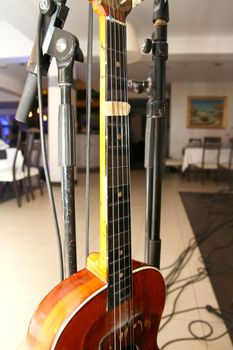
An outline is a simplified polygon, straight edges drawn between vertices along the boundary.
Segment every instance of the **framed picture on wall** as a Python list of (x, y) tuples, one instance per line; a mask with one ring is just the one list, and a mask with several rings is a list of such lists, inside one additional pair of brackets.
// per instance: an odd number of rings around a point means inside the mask
[(226, 112), (227, 114), (227, 97), (223, 97), (219, 96), (215, 97), (209, 96), (189, 96), (188, 99), (187, 124), (187, 128), (194, 128), (211, 129), (224, 128), (226, 127), (227, 117)]

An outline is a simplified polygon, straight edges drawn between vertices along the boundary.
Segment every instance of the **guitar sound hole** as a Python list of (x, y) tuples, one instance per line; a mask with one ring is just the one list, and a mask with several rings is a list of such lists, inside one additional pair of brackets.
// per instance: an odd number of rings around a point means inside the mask
[(122, 349), (124, 350), (138, 350), (139, 348), (135, 345), (127, 345), (127, 346)]

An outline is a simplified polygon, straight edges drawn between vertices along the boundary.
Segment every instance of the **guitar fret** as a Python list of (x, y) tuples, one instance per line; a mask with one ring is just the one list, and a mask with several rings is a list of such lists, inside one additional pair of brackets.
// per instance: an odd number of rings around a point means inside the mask
[(126, 261), (128, 264), (129, 259), (131, 259), (131, 257), (132, 256), (128, 255), (121, 258), (120, 256), (120, 258), (115, 260), (112, 262), (110, 262), (110, 266), (112, 265), (116, 265), (120, 266), (119, 265), (121, 266), (121, 262), (123, 264), (125, 264), (125, 260), (128, 260)]
[[(121, 127), (127, 127), (128, 125), (127, 121), (126, 123), (122, 123), (121, 121), (120, 125), (118, 125), (119, 122), (118, 121), (115, 117), (109, 116), (107, 117), (110, 118), (115, 118), (110, 122), (112, 123), (108, 123), (108, 126), (112, 128), (113, 127), (119, 126)], [(128, 116), (121, 116), (121, 118), (125, 118), (124, 117), (128, 118)]]
[[(113, 272), (114, 273), (109, 273), (109, 281), (110, 285), (112, 284), (114, 280), (119, 281), (120, 275), (119, 277), (120, 273), (117, 275)], [(124, 278), (129, 278), (130, 274), (130, 270), (131, 266), (126, 266), (128, 267), (124, 268), (124, 275), (122, 276), (122, 280), (126, 279)]]
[[(128, 286), (129, 285), (131, 281), (130, 280), (130, 276), (125, 276), (124, 278), (120, 279), (117, 280), (115, 284), (117, 286), (121, 285), (119, 284), (124, 284), (128, 282)], [(115, 274), (110, 275), (112, 276)], [(112, 286), (111, 284), (110, 287)]]
[(120, 202), (109, 203), (109, 207), (118, 206), (122, 205), (123, 204), (128, 204), (131, 202), (128, 200), (123, 200), (125, 201), (121, 200)]
[(129, 218), (129, 216), (125, 216), (125, 217), (118, 218), (109, 222), (110, 224), (113, 223), (114, 223), (120, 220), (125, 220), (123, 219)]
[[(113, 222), (113, 218), (114, 220), (117, 216), (120, 219), (122, 219), (122, 217), (129, 217), (130, 212), (129, 201), (128, 201), (124, 203), (118, 202), (120, 203), (115, 203), (112, 205), (110, 205), (108, 212), (108, 219), (110, 223)], [(123, 220), (124, 222), (124, 219)]]
[(117, 76), (112, 74), (108, 74), (108, 77), (123, 81), (127, 83), (127, 79), (124, 77), (117, 75)]
[(128, 183), (122, 184), (123, 183), (119, 184), (118, 184), (114, 186), (109, 186), (108, 188), (109, 190), (122, 188), (125, 187), (129, 187), (129, 184)]
[(127, 165), (123, 166), (117, 166), (109, 167), (109, 170), (122, 169), (129, 169), (129, 166)]
[[(114, 249), (109, 249), (110, 254), (111, 253), (114, 253), (114, 251), (117, 251), (115, 250), (120, 251), (125, 248), (128, 248), (128, 241), (126, 244), (120, 245), (116, 248)], [(128, 234), (129, 231), (125, 231), (125, 234), (127, 232)]]
[[(108, 240), (108, 247), (109, 251), (113, 252), (115, 250), (120, 248), (118, 247), (121, 247), (125, 245), (128, 245), (129, 247), (130, 241), (129, 243), (130, 237), (130, 231), (127, 235), (123, 234), (123, 235), (118, 233), (117, 235), (109, 235)], [(126, 231), (129, 230), (127, 227)], [(127, 248), (130, 249), (130, 248), (131, 247)]]
[(110, 308), (114, 308), (116, 306), (120, 303), (128, 299), (132, 296), (132, 286), (130, 285), (126, 287), (117, 291), (112, 287), (108, 287), (109, 292), (108, 297), (108, 303)]
[(126, 288), (130, 290), (132, 286), (131, 285), (131, 280), (130, 276), (128, 276), (125, 278), (117, 281), (116, 280), (114, 284), (110, 284), (110, 282), (108, 287), (114, 291), (116, 293), (120, 292), (124, 292)]
[(125, 56), (126, 58), (126, 52), (123, 52), (122, 50), (114, 48), (110, 47), (112, 48), (108, 48), (107, 51), (113, 53), (119, 53)]
[(131, 281), (130, 277), (131, 273), (131, 265), (128, 266), (128, 267), (122, 270), (117, 273), (113, 272), (109, 274), (109, 286), (112, 287), (116, 286), (117, 282), (118, 284), (121, 280), (123, 284), (124, 282), (122, 281), (127, 281), (127, 286), (125, 287), (130, 288), (131, 286)]
[(111, 145), (110, 144), (109, 149), (118, 149), (116, 150), (128, 149), (128, 146), (123, 146), (115, 145)]

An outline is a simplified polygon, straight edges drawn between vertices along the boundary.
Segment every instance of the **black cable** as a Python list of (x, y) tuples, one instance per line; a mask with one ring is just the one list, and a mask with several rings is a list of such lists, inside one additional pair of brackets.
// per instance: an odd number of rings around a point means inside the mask
[(88, 16), (88, 40), (87, 55), (88, 59), (87, 60), (87, 92), (86, 96), (87, 102), (86, 109), (87, 107), (86, 122), (86, 260), (89, 254), (89, 245), (90, 235), (89, 231), (90, 221), (90, 137), (91, 115), (91, 110), (92, 88), (92, 69), (93, 63), (92, 65), (93, 53), (93, 13), (92, 4), (90, 1), (89, 5)]
[[(209, 342), (214, 341), (215, 341), (221, 338), (227, 334), (228, 334), (228, 331), (226, 331), (221, 334), (215, 337), (211, 338), (202, 337), (198, 337), (197, 334), (195, 337), (179, 338), (171, 340), (164, 344), (160, 349), (161, 350), (165, 349), (167, 346), (177, 342), (188, 341), (196, 341), (200, 340)], [(212, 331), (213, 329), (213, 328), (207, 321), (197, 320), (196, 321), (192, 321), (188, 324), (190, 325), (190, 324), (195, 322), (196, 323), (198, 322), (207, 324), (210, 328)], [(212, 335), (213, 331), (211, 334)], [(230, 328), (232, 328), (231, 326)]]
[[(227, 331), (215, 337), (209, 338), (213, 333), (214, 332), (213, 327), (209, 322), (202, 320), (194, 320), (188, 323), (188, 329), (193, 338), (187, 338), (189, 337), (183, 338), (179, 338), (171, 340), (166, 343), (162, 346), (160, 350), (162, 350), (169, 345), (177, 342), (186, 341), (202, 340), (205, 341), (215, 341), (226, 335), (229, 332)], [(204, 336), (199, 336), (192, 330), (192, 326), (197, 323), (201, 323), (207, 325), (209, 328), (209, 333), (205, 334)], [(177, 311), (175, 314), (179, 314), (188, 312), (196, 310), (206, 310), (210, 312), (208, 308), (215, 309), (208, 305), (205, 307), (195, 307), (183, 310)], [(232, 328), (233, 326), (233, 321), (229, 319), (228, 324), (228, 330)], [(225, 313), (229, 314), (233, 314), (233, 313), (223, 311), (225, 312), (221, 312), (223, 316)], [(162, 317), (165, 318), (169, 318), (171, 315), (174, 316), (174, 314), (172, 314)], [(219, 308), (214, 310), (219, 311)]]
[[(213, 328), (209, 323), (209, 322), (202, 320), (194, 320), (190, 322), (189, 321), (188, 328), (188, 329), (190, 333), (193, 337), (194, 338), (200, 340), (204, 340), (210, 337), (213, 333)], [(200, 336), (197, 335), (193, 332), (192, 327), (193, 325), (197, 323), (201, 323), (208, 326), (209, 328), (209, 333), (205, 334), (206, 335)]]
[(198, 277), (194, 280), (192, 280), (187, 282), (182, 286), (177, 289), (181, 289), (180, 290), (175, 298), (174, 303), (173, 301), (173, 306), (172, 311), (170, 315), (167, 320), (168, 321), (165, 321), (163, 325), (160, 326), (159, 331), (162, 331), (166, 325), (170, 322), (172, 318), (175, 314), (176, 307), (179, 299), (181, 295), (187, 286), (188, 286), (194, 283), (198, 280), (199, 281)]
[(203, 229), (201, 233), (197, 235), (196, 240), (193, 238), (190, 239), (188, 246), (185, 250), (182, 251), (180, 255), (176, 261), (176, 264), (172, 264), (171, 266), (175, 266), (174, 267), (165, 278), (166, 284), (167, 289), (169, 289), (174, 282), (175, 281), (176, 281), (179, 276), (181, 272), (183, 267), (189, 262), (193, 254), (195, 249), (199, 246), (217, 230), (223, 225), (230, 224), (233, 222), (231, 218), (222, 222), (222, 220), (216, 225), (210, 229), (208, 225), (206, 225), (207, 227)]
[(64, 278), (64, 272), (63, 259), (62, 246), (59, 227), (56, 210), (54, 198), (50, 177), (47, 159), (47, 155), (45, 141), (45, 136), (43, 122), (43, 110), (42, 87), (42, 66), (41, 62), (42, 50), (41, 48), (42, 44), (42, 28), (44, 17), (41, 13), (39, 16), (37, 28), (37, 64), (38, 70), (37, 74), (38, 92), (39, 114), (40, 126), (40, 130), (41, 146), (44, 169), (49, 198), (50, 206), (52, 211), (54, 222), (57, 240), (60, 265), (60, 277), (62, 281)]
[[(194, 307), (182, 310), (176, 311), (175, 314), (176, 315), (189, 312), (197, 310), (208, 310), (209, 305), (208, 305), (204, 307)], [(221, 311), (223, 315), (233, 315), (233, 312), (227, 311), (222, 311), (219, 309), (215, 308), (215, 310), (220, 311)], [(171, 314), (169, 314), (162, 317), (162, 319), (163, 319), (167, 318), (171, 316)]]
[[(168, 320), (160, 327), (160, 331), (170, 322), (173, 316), (181, 313), (201, 309), (206, 309), (206, 307), (196, 307), (179, 311), (175, 311), (179, 299), (186, 287), (192, 284), (200, 281), (210, 275), (211, 270), (211, 275), (225, 272), (225, 270), (217, 271), (213, 272), (210, 264), (206, 267), (198, 270), (197, 274), (186, 278), (178, 279), (179, 276), (182, 270), (190, 260), (195, 249), (208, 239), (211, 235), (215, 234), (218, 229), (224, 225), (228, 225), (231, 227), (233, 222), (231, 213), (232, 209), (224, 211), (224, 215), (227, 215), (227, 219), (222, 220), (222, 218), (211, 222), (211, 217), (215, 213), (208, 208), (207, 216), (208, 218), (207, 222), (203, 228), (199, 232), (196, 238), (190, 238), (187, 248), (184, 249), (174, 263), (173, 263), (163, 269), (173, 268), (171, 270), (165, 279), (167, 289), (169, 294), (179, 290), (179, 291), (173, 303), (173, 306), (171, 314), (163, 316), (163, 318)], [(197, 321), (193, 321), (188, 325), (190, 333), (193, 335), (193, 338), (181, 338), (172, 340), (168, 342), (161, 347), (161, 350), (173, 343), (181, 341), (189, 341), (198, 340), (215, 341), (229, 332), (227, 331), (218, 336), (213, 338), (209, 338), (212, 334), (213, 327), (206, 321), (199, 320)], [(207, 324), (211, 331), (206, 336), (202, 337), (197, 336), (192, 330), (191, 326), (197, 322), (201, 322)], [(208, 260), (216, 251), (232, 245), (232, 240), (223, 246), (215, 248), (208, 254)], [(185, 281), (186, 283), (171, 290), (171, 286)], [(231, 329), (233, 325), (231, 321), (230, 324)], [(222, 311), (221, 315), (225, 315)], [(230, 271), (228, 267), (227, 272)]]

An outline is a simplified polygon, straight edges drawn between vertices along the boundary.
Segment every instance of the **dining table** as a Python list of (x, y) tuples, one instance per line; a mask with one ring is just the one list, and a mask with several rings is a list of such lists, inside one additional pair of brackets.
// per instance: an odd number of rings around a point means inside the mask
[(9, 146), (7, 143), (5, 143), (1, 138), (0, 140), (0, 150), (5, 150), (10, 147)]
[[(184, 153), (182, 163), (182, 170), (183, 172), (188, 169), (190, 165), (200, 164), (202, 162), (203, 148), (204, 147), (186, 147), (184, 151)], [(217, 159), (217, 154), (218, 150), (216, 149), (206, 149), (205, 152), (205, 162), (210, 163), (215, 163)], [(229, 162), (230, 152), (230, 148), (226, 147), (226, 148), (220, 148), (219, 164), (226, 164)]]
[[(9, 147), (4, 150), (0, 150), (5, 152), (5, 157), (2, 157), (0, 160), (0, 171), (3, 170), (13, 169), (13, 165), (16, 151), (17, 149), (13, 147)], [(19, 150), (17, 155), (16, 164), (16, 169), (22, 169), (24, 158), (21, 150)]]

